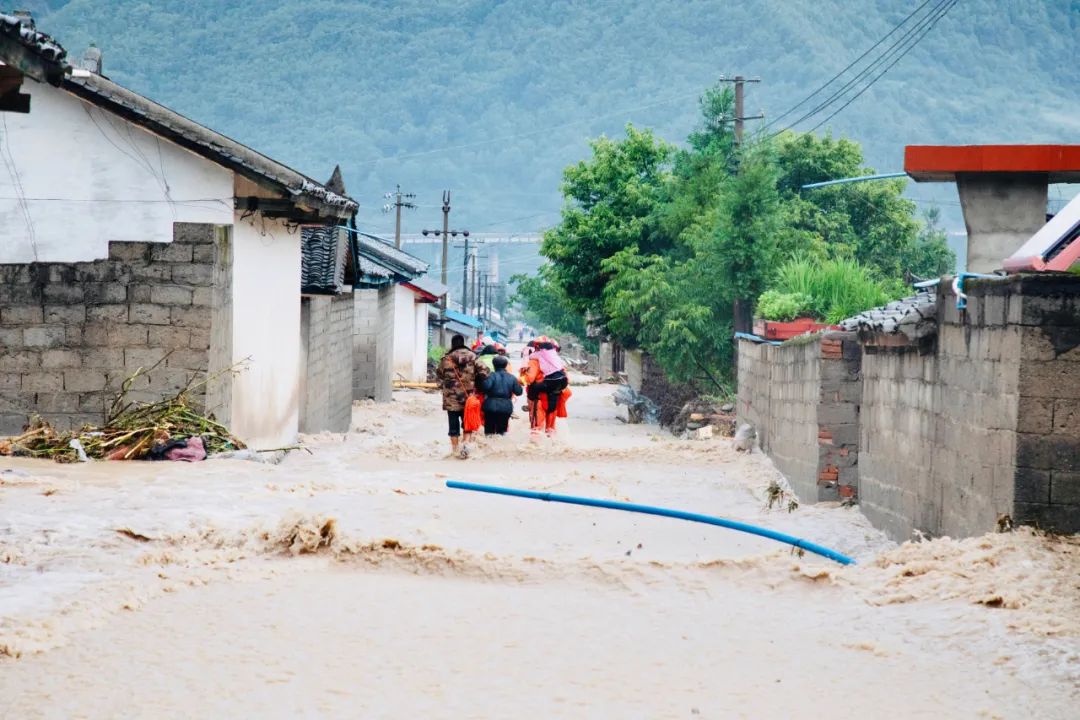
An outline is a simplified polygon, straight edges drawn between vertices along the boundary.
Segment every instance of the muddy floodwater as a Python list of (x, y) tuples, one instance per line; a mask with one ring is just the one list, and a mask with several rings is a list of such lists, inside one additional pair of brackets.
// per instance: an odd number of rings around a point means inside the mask
[[(1080, 541), (1021, 531), (956, 541), (947, 538), (896, 546), (870, 525), (857, 509), (832, 504), (766, 509), (766, 486), (780, 477), (762, 454), (737, 454), (727, 440), (681, 441), (654, 427), (626, 425), (616, 418), (612, 385), (575, 386), (568, 420), (555, 440), (532, 443), (520, 418), (506, 438), (480, 443), (468, 461), (449, 458), (437, 395), (400, 391), (391, 405), (357, 404), (351, 433), (315, 435), (277, 464), (238, 460), (179, 463), (96, 463), (72, 466), (0, 458), (0, 718), (1062, 718), (1080, 718)], [(655, 505), (732, 518), (800, 536), (851, 555), (859, 564), (847, 567), (752, 535), (670, 519), (450, 490), (448, 478)]]

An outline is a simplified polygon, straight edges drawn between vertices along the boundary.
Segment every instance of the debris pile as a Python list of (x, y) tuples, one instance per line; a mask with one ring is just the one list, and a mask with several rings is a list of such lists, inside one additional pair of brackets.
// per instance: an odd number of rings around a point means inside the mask
[(614, 392), (614, 401), (616, 405), (623, 405), (627, 407), (628, 417), (628, 422), (632, 424), (649, 423), (656, 423), (658, 419), (658, 409), (652, 401), (629, 385), (622, 385)]
[(728, 437), (734, 435), (735, 427), (735, 418), (734, 405), (730, 403), (716, 403), (700, 397), (685, 403), (671, 423), (671, 431), (677, 435), (685, 432), (691, 434), (698, 433), (706, 428), (711, 428), (711, 432), (706, 434)]
[[(245, 445), (211, 417), (204, 416), (189, 406), (187, 395), (188, 387), (176, 395), (153, 404), (124, 403), (125, 390), (118, 396), (102, 427), (86, 426), (74, 432), (59, 432), (47, 422), (38, 417), (32, 419), (21, 435), (0, 440), (0, 455), (48, 458), (61, 462), (76, 462), (91, 459), (125, 460), (158, 459), (197, 460), (215, 453), (243, 449)], [(125, 385), (125, 389), (130, 386), (130, 379)]]

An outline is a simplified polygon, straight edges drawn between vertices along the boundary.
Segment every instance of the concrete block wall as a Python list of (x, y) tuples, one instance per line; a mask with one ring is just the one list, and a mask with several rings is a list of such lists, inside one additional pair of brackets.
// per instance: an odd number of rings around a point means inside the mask
[(378, 402), (389, 402), (392, 398), (392, 378), (395, 298), (394, 285), (381, 288), (357, 290), (354, 294), (353, 357), (353, 399), (374, 399)]
[(934, 410), (936, 418), (930, 496), (916, 509), (916, 527), (936, 534), (965, 537), (993, 530), (1000, 514), (1013, 514), (1015, 462), (1017, 448), (1019, 375), (1021, 363), (1021, 332), (1018, 326), (1005, 324), (1001, 316), (991, 322), (981, 314), (991, 298), (976, 296), (971, 298), (966, 319), (958, 317), (954, 299), (948, 297), (943, 308), (945, 320), (939, 324), (936, 389)]
[(872, 523), (896, 539), (909, 539), (914, 527), (925, 529), (937, 526), (936, 504), (929, 501), (934, 494), (933, 461), (938, 418), (935, 412), (937, 357), (932, 354), (921, 355), (917, 350), (878, 352), (873, 348), (865, 348), (862, 365), (862, 402), (860, 414), (860, 507)]
[(302, 298), (301, 313), (301, 344), (302, 350), (300, 432), (313, 433), (324, 431), (347, 432), (351, 423), (353, 368), (353, 348), (354, 298), (349, 294), (341, 296), (312, 296)]
[(363, 289), (354, 291), (353, 356), (353, 399), (370, 399), (375, 397), (376, 377), (376, 349), (378, 314), (378, 289)]
[(859, 404), (861, 397), (859, 348), (852, 335), (833, 333), (823, 338), (819, 336), (778, 346), (739, 341), (737, 416), (740, 423), (749, 423), (755, 427), (760, 445), (785, 476), (800, 499), (809, 502), (857, 496), (859, 488)]
[(1022, 307), (1009, 309), (1009, 316), (1018, 317), (1019, 329), (1020, 364), (1016, 404), (1018, 416), (1016, 443), (1013, 520), (1063, 532), (1080, 532), (1080, 276), (1035, 276), (1022, 278), (1016, 282), (1022, 295)]
[(1000, 516), (1009, 515), (1013, 521), (1063, 532), (1080, 531), (1080, 365), (1080, 277), (1041, 275), (968, 282), (966, 308), (960, 311), (949, 288), (941, 288), (937, 344), (922, 356), (917, 351), (867, 347), (863, 365), (862, 450), (860, 457), (861, 506), (871, 521), (897, 539), (907, 539), (915, 529), (931, 535), (969, 536), (995, 530)]
[[(1001, 516), (1060, 532), (1080, 532), (1080, 276), (1047, 274), (967, 281), (967, 307), (961, 311), (947, 281), (939, 288), (938, 331), (933, 342), (908, 345), (895, 335), (861, 338), (861, 364), (853, 338), (826, 333), (819, 356), (806, 353), (805, 347), (756, 345), (742, 340), (739, 347), (739, 418), (756, 426), (761, 443), (801, 497), (816, 497), (807, 480), (807, 430), (811, 426), (808, 387), (818, 382), (821, 394), (816, 408), (819, 448), (816, 500), (857, 495), (862, 510), (873, 523), (898, 540), (909, 539), (915, 530), (930, 535), (971, 536), (995, 530)], [(857, 429), (858, 442), (849, 444)]]
[[(40, 415), (62, 431), (103, 420), (106, 408), (124, 381), (142, 367), (146, 372), (134, 381), (127, 399), (152, 403), (185, 387), (193, 376), (203, 376), (207, 370), (212, 326), (211, 309), (217, 247), (221, 238), (212, 225), (177, 223), (172, 243), (111, 242), (108, 258), (91, 262), (0, 265), (0, 436), (19, 432), (32, 414)], [(201, 387), (191, 394), (196, 405), (202, 405), (205, 394)]]
[(390, 402), (392, 398), (393, 360), (396, 308), (396, 304), (402, 300), (396, 291), (396, 285), (389, 285), (378, 290), (377, 310), (375, 359), (374, 398), (377, 402)]
[(611, 342), (606, 341), (599, 344), (598, 374), (602, 382), (606, 380), (614, 375), (613, 368), (613, 347)]

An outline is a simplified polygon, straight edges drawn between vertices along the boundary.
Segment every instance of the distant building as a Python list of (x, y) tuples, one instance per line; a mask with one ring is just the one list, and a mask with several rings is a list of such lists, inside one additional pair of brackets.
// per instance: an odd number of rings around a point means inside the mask
[(427, 264), (379, 237), (355, 232), (359, 271), (355, 285), (353, 398), (387, 402), (391, 399), (393, 379), (420, 380), (425, 379), (428, 344), (427, 319), (428, 307), (447, 292), (444, 286), (426, 277)]

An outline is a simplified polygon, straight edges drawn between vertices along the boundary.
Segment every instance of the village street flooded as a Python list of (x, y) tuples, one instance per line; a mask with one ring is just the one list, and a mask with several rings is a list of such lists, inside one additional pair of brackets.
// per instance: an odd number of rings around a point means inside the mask
[[(617, 420), (612, 385), (575, 385), (570, 416), (556, 440), (531, 443), (525, 421), (516, 420), (507, 438), (480, 442), (469, 461), (448, 458), (438, 395), (403, 390), (390, 405), (357, 404), (351, 433), (314, 436), (277, 464), (232, 459), (194, 463), (98, 463), (67, 465), (3, 458), (0, 468), (0, 716), (13, 718), (350, 717), (494, 718), (499, 717), (726, 717), (1075, 718), (1080, 692), (1080, 541), (1020, 531), (955, 541), (943, 539), (896, 547), (854, 509), (831, 504), (767, 510), (766, 486), (779, 477), (763, 454), (737, 454), (728, 440), (682, 441), (653, 426), (627, 425)], [(857, 559), (848, 567), (750, 535), (675, 520), (449, 490), (450, 479), (658, 505), (746, 521), (818, 542)]]

